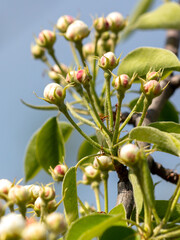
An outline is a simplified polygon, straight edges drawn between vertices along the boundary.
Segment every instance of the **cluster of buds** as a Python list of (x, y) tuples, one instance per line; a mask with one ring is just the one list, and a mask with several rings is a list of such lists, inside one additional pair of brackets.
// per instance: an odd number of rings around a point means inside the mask
[(100, 175), (100, 171), (94, 168), (94, 167), (90, 165), (86, 167), (83, 170), (84, 174), (83, 175), (83, 183), (89, 185), (94, 182), (100, 182), (101, 180)]
[(67, 165), (62, 164), (58, 164), (60, 165), (55, 166), (54, 170), (51, 166), (50, 169), (51, 170), (49, 170), (54, 181), (58, 181), (56, 182), (62, 181), (68, 169)]
[[(61, 69), (60, 69), (58, 65), (54, 65), (50, 70), (49, 72), (48, 70), (48, 76), (57, 83), (58, 83), (61, 78), (61, 76), (64, 72), (66, 75), (68, 72), (68, 67), (66, 65), (62, 64), (60, 64)], [(60, 70), (62, 69), (62, 71)], [(63, 73), (61, 72), (63, 71)]]
[(65, 100), (66, 93), (65, 89), (62, 88), (59, 84), (55, 83), (51, 83), (47, 85), (44, 90), (44, 100), (52, 104), (54, 104), (58, 106), (64, 103), (64, 98)]
[(113, 52), (108, 52), (106, 53), (99, 59), (98, 63), (99, 67), (100, 67), (104, 70), (112, 70), (118, 66), (119, 62), (120, 59), (118, 57), (118, 60)]
[(55, 199), (53, 199), (47, 202), (44, 202), (42, 198), (40, 197), (38, 197), (34, 203), (33, 206), (34, 211), (36, 212), (37, 216), (40, 216), (42, 210), (44, 207), (47, 213), (51, 213), (55, 211), (59, 205), (59, 203), (57, 203)]
[(111, 157), (105, 155), (101, 152), (98, 152), (98, 154), (103, 154), (99, 156), (96, 156), (94, 159), (93, 166), (94, 168), (99, 170), (102, 171), (107, 171), (107, 172), (115, 169), (114, 168), (114, 167)]
[(35, 38), (35, 40), (38, 45), (43, 48), (50, 49), (52, 48), (56, 40), (56, 36), (55, 32), (53, 32), (49, 30), (42, 30), (44, 31), (40, 32), (38, 38)]
[(136, 165), (136, 163), (137, 163), (142, 159), (144, 159), (144, 154), (143, 150), (139, 148), (134, 144), (127, 144), (123, 146), (118, 149), (118, 153), (119, 161), (124, 164), (130, 167), (132, 167)]
[(24, 187), (30, 192), (31, 198), (30, 203), (33, 204), (39, 196), (39, 195), (41, 188), (39, 185), (35, 185), (34, 184), (30, 185), (25, 185)]
[(63, 15), (65, 16), (61, 16), (58, 20), (56, 26), (58, 30), (62, 33), (65, 33), (66, 32), (69, 25), (73, 23), (75, 19), (71, 16), (67, 15)]

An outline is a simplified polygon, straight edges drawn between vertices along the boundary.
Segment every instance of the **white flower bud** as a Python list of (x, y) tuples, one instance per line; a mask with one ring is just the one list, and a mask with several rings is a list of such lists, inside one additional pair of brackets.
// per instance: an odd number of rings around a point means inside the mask
[(110, 30), (114, 32), (118, 32), (122, 30), (125, 26), (125, 22), (126, 23), (122, 15), (118, 12), (113, 12), (109, 14), (106, 19), (107, 19), (108, 22), (110, 26)]
[(37, 222), (35, 223), (33, 223), (27, 226), (24, 230), (22, 236), (23, 234), (23, 239), (26, 240), (46, 240), (50, 239), (48, 237), (48, 232), (44, 224)]
[(7, 195), (9, 191), (10, 187), (11, 189), (12, 184), (9, 180), (5, 179), (0, 179), (0, 194), (4, 194)]
[(49, 214), (46, 219), (45, 221), (49, 230), (50, 231), (54, 232), (56, 234), (63, 234), (67, 229), (67, 224), (65, 220), (64, 215), (60, 213), (55, 212), (50, 214)]
[(74, 22), (74, 18), (73, 17), (68, 15), (63, 15), (65, 16), (61, 16), (58, 20), (56, 26), (59, 31), (63, 33), (65, 33), (69, 25), (73, 23)]
[(119, 58), (118, 60), (113, 52), (108, 52), (106, 53), (99, 59), (98, 63), (99, 67), (100, 67), (105, 70), (112, 70), (117, 67), (117, 66), (119, 63)]
[(44, 90), (44, 97), (46, 101), (52, 104), (58, 105), (64, 102), (64, 99), (66, 95), (66, 92), (64, 90), (59, 84), (55, 83), (51, 83), (47, 85)]

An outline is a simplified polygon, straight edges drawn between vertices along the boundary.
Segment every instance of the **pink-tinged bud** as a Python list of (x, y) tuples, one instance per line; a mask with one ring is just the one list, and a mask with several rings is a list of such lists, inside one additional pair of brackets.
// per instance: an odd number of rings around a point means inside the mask
[(74, 18), (73, 17), (68, 15), (63, 15), (65, 16), (61, 16), (58, 20), (56, 26), (59, 31), (63, 33), (65, 33), (67, 30), (68, 26), (74, 22)]
[(107, 18), (101, 17), (96, 19), (95, 19), (93, 23), (93, 25), (96, 31), (100, 33), (102, 33), (108, 30), (109, 30), (109, 24), (107, 20), (105, 19)]
[(36, 59), (40, 59), (44, 56), (45, 52), (45, 50), (41, 47), (38, 45), (32, 45), (31, 48), (31, 52), (32, 56)]
[(0, 194), (4, 194), (7, 195), (12, 185), (12, 184), (9, 180), (5, 179), (0, 179)]
[(16, 185), (12, 187), (9, 191), (8, 196), (9, 200), (13, 202), (15, 204), (19, 205), (28, 203), (31, 199), (31, 195), (30, 190), (25, 187), (20, 185)]
[(89, 35), (90, 31), (88, 28), (88, 26), (83, 22), (79, 20), (75, 20), (72, 24), (69, 25), (65, 34), (66, 39), (70, 41), (80, 41)]
[(119, 91), (124, 93), (126, 91), (131, 87), (132, 83), (132, 82), (129, 76), (125, 74), (121, 74), (121, 75), (113, 79), (113, 80), (112, 84), (115, 89)]
[(146, 97), (147, 98), (152, 100), (154, 98), (158, 96), (162, 93), (162, 89), (160, 83), (155, 80), (151, 80), (149, 81), (143, 85), (141, 85), (141, 88)]
[(65, 91), (59, 84), (55, 83), (51, 83), (47, 85), (44, 90), (44, 97), (46, 101), (52, 104), (58, 105), (63, 103), (64, 101), (65, 95), (66, 97), (66, 93)]
[(92, 183), (93, 182), (100, 182), (101, 178), (100, 180), (100, 171), (96, 169), (92, 166), (90, 165), (91, 166), (87, 166), (84, 170), (83, 178), (84, 184), (88, 184), (88, 185)]
[(31, 185), (27, 185), (23, 186), (30, 192), (31, 197), (31, 201), (29, 202), (34, 203), (35, 200), (39, 197), (39, 193), (41, 189), (41, 187), (37, 185), (33, 185), (35, 184)]
[(135, 164), (144, 156), (142, 150), (139, 149), (136, 145), (132, 144), (127, 144), (125, 145), (121, 148), (118, 149), (118, 155), (120, 159), (120, 161), (126, 165), (131, 167), (132, 166)]
[(113, 52), (108, 52), (106, 53), (99, 59), (98, 63), (99, 67), (100, 67), (105, 70), (112, 70), (117, 67), (117, 66), (119, 63), (119, 58), (118, 60)]
[(55, 199), (52, 200), (47, 203), (47, 209), (48, 213), (52, 213), (53, 212), (57, 209), (58, 205), (58, 204)]
[(161, 76), (161, 72), (160, 71), (158, 72), (153, 71), (155, 72), (148, 72), (146, 75), (146, 81), (153, 80), (157, 80), (158, 81), (159, 80)]
[(52, 187), (46, 186), (44, 186), (40, 191), (39, 196), (45, 201), (49, 201), (54, 199), (55, 197), (55, 191)]
[[(90, 206), (88, 202), (85, 202), (84, 205), (86, 208), (89, 214), (96, 212), (96, 210), (94, 206)], [(85, 208), (80, 207), (79, 211), (81, 215), (82, 216), (88, 215), (87, 214), (87, 212), (83, 209)]]
[(84, 45), (83, 46), (83, 54), (85, 58), (90, 57), (88, 56), (93, 56), (95, 51), (95, 47), (94, 43), (90, 42), (92, 43), (88, 43)]
[(63, 180), (64, 177), (68, 169), (68, 167), (66, 165), (61, 164), (57, 165), (54, 169), (50, 168), (50, 170), (49, 170), (51, 174), (53, 179), (55, 180), (53, 181), (58, 181), (58, 182)]
[(92, 78), (92, 77), (89, 72), (87, 68), (86, 69), (82, 69), (78, 71), (77, 70), (76, 77), (76, 82), (81, 83), (79, 84), (83, 84), (83, 86), (85, 86), (89, 84), (89, 82)]
[(16, 240), (21, 239), (21, 235), (23, 230), (25, 226), (25, 220), (22, 216), (21, 214), (11, 213), (9, 213), (1, 218), (0, 227), (0, 239), (5, 240)]
[(34, 205), (34, 210), (39, 217), (42, 207), (44, 207), (44, 203), (42, 199), (42, 198), (39, 197), (35, 200)]
[(36, 43), (41, 47), (48, 48), (46, 49), (52, 48), (56, 40), (56, 36), (55, 33), (49, 30), (42, 30), (44, 31), (40, 32), (38, 39), (36, 39)]
[(50, 214), (49, 214), (46, 219), (45, 221), (48, 229), (49, 229), (49, 231), (54, 233), (58, 235), (59, 234), (64, 234), (66, 232), (67, 228), (67, 224), (65, 220), (64, 215), (60, 213), (55, 212)]
[(76, 77), (77, 71), (69, 71), (71, 72), (67, 73), (66, 78), (66, 82), (69, 83), (75, 83), (76, 81)]
[[(58, 65), (54, 65), (48, 73), (48, 75), (51, 79), (55, 81), (59, 81), (61, 78), (62, 72)], [(61, 67), (63, 71), (63, 72), (67, 74), (68, 70), (68, 67), (66, 65), (62, 64), (61, 63)]]
[(125, 26), (126, 22), (123, 17), (119, 12), (113, 12), (109, 14), (106, 19), (107, 19), (108, 22), (110, 26), (110, 30), (114, 32), (118, 32), (122, 30)]
[(24, 230), (22, 234), (24, 240), (46, 240), (50, 239), (48, 237), (48, 232), (46, 228), (45, 224), (38, 222), (34, 223), (33, 223), (27, 226)]
[[(104, 171), (109, 171), (114, 170), (114, 166), (112, 162), (112, 159), (109, 157), (102, 154), (102, 156), (96, 156), (93, 163), (93, 167), (99, 170)], [(101, 153), (100, 151), (99, 153)]]

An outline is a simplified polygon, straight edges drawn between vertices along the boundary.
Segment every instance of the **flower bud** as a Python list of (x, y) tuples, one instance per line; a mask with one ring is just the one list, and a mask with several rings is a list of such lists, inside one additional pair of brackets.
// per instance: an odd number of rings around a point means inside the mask
[(55, 33), (49, 30), (42, 30), (44, 31), (40, 32), (38, 39), (36, 39), (36, 43), (41, 47), (48, 48), (46, 49), (52, 48), (56, 40), (56, 36)]
[(90, 42), (91, 43), (88, 43), (84, 45), (83, 46), (83, 54), (85, 58), (90, 57), (88, 56), (93, 56), (95, 51), (95, 47), (94, 43)]
[(109, 28), (109, 24), (107, 20), (105, 19), (107, 18), (101, 17), (96, 19), (95, 19), (93, 23), (93, 25), (96, 31), (100, 33), (107, 31)]
[(51, 83), (47, 85), (44, 90), (44, 97), (46, 101), (52, 104), (58, 105), (63, 103), (64, 101), (65, 95), (66, 97), (66, 93), (65, 91), (59, 84), (55, 83)]
[[(54, 65), (48, 73), (48, 75), (51, 79), (55, 81), (59, 81), (60, 79), (60, 75), (62, 75), (62, 72), (58, 65)], [(60, 65), (63, 71), (63, 72), (67, 74), (68, 70), (68, 67), (66, 65), (62, 64)]]
[(25, 185), (24, 187), (30, 191), (31, 199), (31, 201), (29, 202), (33, 203), (34, 203), (34, 202), (39, 196), (39, 194), (41, 187), (37, 185), (31, 184), (33, 185)]
[(51, 213), (55, 211), (59, 205), (58, 204), (55, 199), (52, 200), (47, 203), (47, 209), (48, 213)]
[(149, 81), (143, 85), (142, 83), (141, 85), (141, 89), (145, 95), (147, 97), (145, 98), (152, 99), (158, 96), (162, 93), (162, 89), (160, 83), (155, 80), (151, 80)]
[(75, 20), (72, 24), (69, 25), (65, 34), (66, 39), (70, 41), (80, 41), (89, 35), (90, 31), (88, 28), (88, 26), (83, 22), (79, 20)]
[(50, 214), (49, 214), (46, 219), (45, 221), (48, 229), (50, 230), (48, 231), (54, 232), (56, 234), (62, 234), (66, 232), (67, 228), (67, 224), (63, 215), (63, 214), (55, 212)]
[(53, 169), (51, 167), (50, 170), (49, 170), (51, 174), (53, 179), (55, 180), (53, 181), (62, 181), (68, 169), (68, 167), (66, 165), (60, 164), (58, 165)]
[(12, 185), (12, 184), (9, 180), (5, 179), (0, 179), (0, 194), (4, 194), (7, 195)]
[(24, 230), (22, 234), (23, 235), (23, 239), (26, 240), (46, 240), (50, 239), (48, 237), (48, 232), (44, 224), (43, 224), (39, 222), (34, 222), (36, 223), (33, 223), (27, 226)]
[(25, 226), (25, 221), (21, 214), (11, 213), (9, 213), (1, 218), (0, 227), (0, 239), (4, 240), (12, 240), (21, 239), (21, 234)]
[[(112, 159), (110, 157), (103, 155), (101, 156), (97, 156), (94, 158), (93, 167), (99, 170), (104, 171), (109, 171), (114, 170), (114, 166), (112, 162)], [(99, 153), (101, 153), (100, 151)]]
[(45, 201), (49, 201), (54, 199), (55, 197), (55, 191), (52, 187), (46, 186), (44, 186), (40, 191), (39, 196)]
[(19, 205), (28, 203), (31, 199), (31, 195), (29, 189), (28, 189), (25, 187), (20, 185), (16, 185), (14, 186), (9, 190), (8, 197), (10, 201), (11, 201), (15, 204)]
[(98, 63), (99, 67), (100, 67), (105, 70), (112, 70), (117, 67), (117, 66), (119, 63), (119, 58), (118, 60), (113, 52), (108, 52), (106, 53), (99, 59)]
[(73, 71), (75, 70), (68, 72), (66, 76), (66, 82), (69, 83), (75, 83), (76, 81), (76, 77), (77, 71)]
[(88, 85), (90, 80), (92, 79), (92, 77), (89, 72), (88, 68), (84, 68), (86, 69), (82, 69), (78, 71), (77, 70), (76, 77), (76, 81), (79, 83), (83, 84), (83, 86), (84, 86)]
[(38, 45), (32, 45), (31, 48), (31, 52), (32, 56), (36, 59), (40, 59), (44, 56), (45, 52), (45, 50), (41, 47)]
[(44, 207), (44, 203), (42, 199), (42, 198), (39, 197), (35, 200), (34, 205), (34, 210), (38, 216), (40, 215), (42, 207)]
[(161, 72), (160, 71), (156, 72), (155, 71), (153, 72), (148, 72), (146, 75), (146, 81), (153, 80), (157, 80), (158, 81), (159, 80), (161, 76)]
[(63, 33), (65, 33), (67, 30), (68, 26), (74, 22), (74, 18), (73, 17), (68, 15), (63, 15), (65, 16), (61, 16), (58, 20), (56, 26), (59, 31)]
[(129, 76), (125, 74), (122, 74), (118, 76), (119, 77), (114, 78), (112, 84), (115, 89), (124, 93), (127, 90), (131, 87), (132, 83), (132, 82)]
[[(85, 202), (84, 205), (88, 212), (88, 213), (92, 213), (96, 212), (96, 209), (92, 206), (90, 206), (88, 202)], [(80, 207), (79, 211), (82, 216), (85, 216), (87, 214), (85, 210), (83, 209), (85, 208)]]
[(141, 151), (136, 145), (132, 144), (127, 144), (125, 145), (121, 148), (118, 149), (118, 155), (121, 160), (125, 165), (129, 166), (133, 166), (141, 157)]
[(101, 178), (100, 180), (100, 171), (96, 169), (92, 166), (90, 165), (91, 166), (87, 166), (84, 170), (83, 178), (84, 182), (84, 184), (89, 184), (87, 185), (92, 184), (90, 183), (97, 181), (95, 182), (100, 182)]
[(108, 22), (110, 26), (110, 30), (114, 32), (118, 32), (122, 30), (125, 26), (125, 21), (122, 15), (118, 12), (113, 12), (109, 14), (106, 19), (107, 19)]

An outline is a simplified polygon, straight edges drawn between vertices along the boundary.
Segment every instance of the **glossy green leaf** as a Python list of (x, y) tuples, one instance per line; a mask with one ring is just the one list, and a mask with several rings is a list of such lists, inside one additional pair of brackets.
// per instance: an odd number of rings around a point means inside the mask
[(119, 67), (118, 71), (118, 75), (121, 74), (126, 74), (132, 77), (133, 73), (137, 73), (139, 77), (145, 77), (145, 76), (150, 69), (154, 69), (152, 70), (157, 71), (163, 68), (163, 77), (165, 77), (171, 73), (173, 71), (180, 71), (180, 62), (176, 56), (170, 51), (165, 49), (148, 47), (142, 47), (134, 50), (127, 55), (122, 61)]
[(165, 3), (161, 6), (155, 10), (151, 12), (141, 15), (135, 25), (135, 28), (142, 29), (160, 29), (158, 28), (165, 29), (180, 29), (180, 6), (178, 3), (172, 2), (169, 2)]
[(124, 218), (125, 220), (126, 216), (126, 212), (124, 207), (123, 204), (120, 204), (114, 207), (114, 208), (110, 210), (109, 214), (113, 215), (117, 215), (121, 213), (122, 214), (122, 218)]
[(151, 123), (149, 126), (153, 127), (165, 132), (172, 133), (180, 134), (180, 124), (172, 122), (153, 122), (155, 123)]
[(141, 211), (143, 206), (143, 197), (141, 189), (136, 176), (130, 169), (129, 174), (129, 179), (133, 187), (133, 191), (134, 199), (136, 207), (137, 214), (140, 214)]
[(26, 152), (24, 164), (25, 172), (25, 181), (29, 181), (31, 179), (40, 171), (41, 167), (37, 159), (36, 152), (36, 141), (38, 132), (37, 132), (35, 133), (34, 133), (28, 144)]
[(116, 240), (139, 240), (141, 239), (137, 232), (136, 232), (132, 229), (127, 227), (119, 226), (114, 226), (109, 228), (103, 233), (103, 234), (100, 238), (100, 240), (111, 240), (109, 239)]
[(152, 127), (146, 127), (140, 126), (142, 127), (137, 127), (131, 130), (129, 134), (129, 137), (132, 139), (137, 139), (135, 140), (146, 142), (155, 144), (157, 150), (165, 152), (176, 155), (176, 156), (180, 156), (180, 141), (174, 136), (170, 133), (164, 132)]
[(58, 124), (56, 117), (54, 117), (50, 119), (42, 126), (37, 136), (37, 141), (36, 152), (38, 161), (41, 166), (48, 172), (50, 165), (53, 169), (59, 162), (63, 162), (64, 152), (64, 142), (63, 137)]
[[(87, 140), (84, 140), (80, 146), (78, 151), (78, 155), (77, 160), (78, 161), (83, 158), (89, 155), (91, 155), (97, 153), (97, 149), (92, 146)], [(92, 158), (88, 158), (87, 161), (88, 162), (83, 162), (83, 164), (89, 163), (93, 161), (93, 159)], [(94, 135), (90, 137), (95, 141), (97, 141), (97, 137)]]
[(124, 220), (123, 222), (121, 221), (122, 217), (122, 214), (116, 215), (99, 214), (95, 213), (81, 218), (79, 219), (71, 225), (69, 231), (68, 231), (65, 239), (68, 240), (90, 240), (94, 238), (95, 237), (101, 236), (103, 232), (111, 226), (124, 225)]
[(67, 141), (69, 138), (74, 128), (73, 129), (72, 125), (67, 122), (65, 122), (61, 121), (60, 123), (59, 121), (59, 126), (63, 136), (64, 142), (68, 142)]
[(63, 201), (64, 205), (65, 214), (68, 224), (70, 224), (78, 218), (78, 207), (77, 194), (76, 175), (76, 169), (75, 167), (71, 167), (66, 174), (63, 181), (62, 192), (64, 199)]
[[(172, 121), (178, 123), (179, 123), (179, 118), (178, 113), (176, 109), (173, 104), (169, 101), (167, 101), (164, 106), (162, 110), (158, 119), (158, 121)], [(128, 105), (128, 107), (132, 110), (136, 103), (139, 98), (136, 98), (132, 100)], [(142, 104), (140, 104), (137, 110), (137, 112), (142, 112), (143, 108), (143, 101)]]

